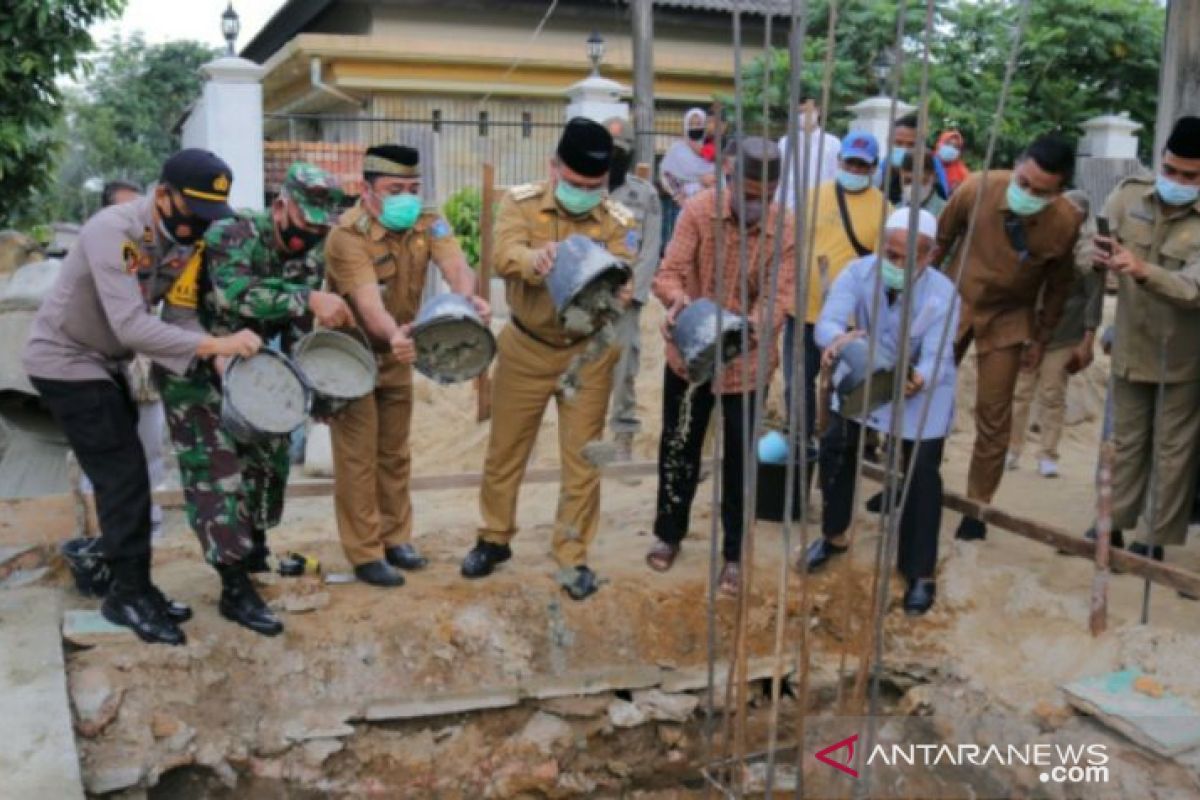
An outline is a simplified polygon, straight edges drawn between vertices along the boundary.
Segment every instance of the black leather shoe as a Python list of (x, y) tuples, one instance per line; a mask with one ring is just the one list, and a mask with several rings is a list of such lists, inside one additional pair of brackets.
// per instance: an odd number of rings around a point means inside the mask
[(955, 536), (956, 539), (964, 541), (978, 541), (986, 539), (987, 531), (986, 525), (981, 521), (971, 517), (963, 517), (957, 530)]
[(280, 620), (261, 598), (250, 579), (244, 564), (218, 566), (223, 586), (219, 602), (219, 612), (225, 618), (264, 636), (274, 636), (282, 633), (284, 626)]
[[(1110, 546), (1123, 549), (1125, 545), (1122, 531), (1118, 529), (1112, 529), (1110, 536)], [(1084, 533), (1084, 538), (1089, 541), (1095, 542), (1097, 538), (1097, 528), (1093, 525)]]
[(183, 603), (172, 599), (166, 596), (157, 586), (151, 585), (150, 590), (160, 604), (161, 609), (169, 619), (178, 624), (188, 621), (193, 617), (193, 611), (189, 606)]
[(807, 571), (812, 572), (820, 568), (833, 556), (843, 554), (848, 548), (832, 544), (826, 537), (822, 536), (810, 545), (804, 556), (803, 565)]
[(173, 645), (183, 645), (186, 641), (185, 634), (172, 619), (166, 616), (157, 597), (148, 589), (135, 590), (114, 584), (101, 605), (101, 614), (109, 623), (129, 628), (143, 641), (150, 643), (161, 643)]
[(422, 556), (410, 542), (399, 546), (385, 548), (385, 556), (387, 563), (394, 567), (406, 570), (420, 570), (428, 564), (428, 559)]
[(883, 492), (878, 492), (866, 501), (865, 508), (870, 513), (877, 514), (881, 514), (883, 509)]
[(461, 574), (467, 578), (480, 578), (491, 574), (494, 570), (495, 566), (510, 559), (512, 554), (511, 548), (507, 545), (498, 545), (481, 540), (478, 540), (475, 546), (464, 559), (461, 566)]
[(1164, 548), (1160, 545), (1156, 545), (1151, 547), (1141, 542), (1134, 542), (1127, 548), (1130, 554), (1152, 559), (1160, 562), (1164, 560)]
[(404, 576), (385, 560), (376, 560), (355, 566), (354, 571), (356, 578), (361, 581), (379, 587), (389, 588), (403, 586), (405, 582)]
[(936, 582), (931, 579), (910, 580), (903, 599), (903, 607), (906, 614), (912, 616), (924, 615), (934, 603), (936, 592)]
[(575, 575), (573, 579), (562, 584), (564, 589), (572, 599), (580, 601), (595, 593), (599, 588), (599, 583), (596, 575), (588, 566), (577, 566), (575, 570)]

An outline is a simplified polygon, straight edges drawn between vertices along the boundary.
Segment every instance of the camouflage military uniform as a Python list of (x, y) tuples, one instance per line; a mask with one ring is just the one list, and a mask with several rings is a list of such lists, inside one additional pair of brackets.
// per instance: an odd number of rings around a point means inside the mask
[[(189, 524), (199, 537), (207, 560), (214, 565), (240, 562), (255, 547), (253, 531), (262, 532), (279, 524), (290, 463), (288, 437), (281, 436), (250, 444), (239, 442), (220, 426), (221, 378), (210, 361), (200, 361), (184, 376), (158, 374), (172, 440), (178, 456)], [(313, 325), (308, 306), (309, 292), (320, 288), (324, 276), (322, 249), (318, 244), (301, 256), (288, 257), (277, 249), (274, 223), (269, 210), (244, 213), (212, 225), (205, 237), (205, 269), (198, 279), (196, 316), (200, 324), (213, 335), (223, 335), (248, 327), (268, 342), (278, 337), (284, 352)], [(290, 169), (282, 192), (296, 201), (309, 224), (327, 225), (338, 192), (325, 172), (300, 163)], [(328, 195), (328, 206), (306, 202), (304, 192)]]

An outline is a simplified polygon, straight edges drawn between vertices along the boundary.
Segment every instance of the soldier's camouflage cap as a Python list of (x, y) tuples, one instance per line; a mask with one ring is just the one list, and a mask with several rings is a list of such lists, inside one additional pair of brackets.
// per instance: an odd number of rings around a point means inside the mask
[(295, 162), (289, 168), (280, 193), (297, 204), (307, 224), (330, 227), (336, 217), (343, 193), (332, 176), (327, 172), (316, 166), (305, 162)]

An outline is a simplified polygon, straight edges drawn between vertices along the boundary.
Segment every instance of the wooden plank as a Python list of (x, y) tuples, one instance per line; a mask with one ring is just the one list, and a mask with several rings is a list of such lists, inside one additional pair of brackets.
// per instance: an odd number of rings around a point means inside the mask
[[(959, 493), (947, 490), (943, 494), (943, 505), (947, 508), (980, 520), (989, 525), (1054, 547), (1065, 554), (1093, 560), (1095, 544), (1074, 533), (1051, 525), (1020, 517), (993, 506), (974, 501)], [(1112, 570), (1135, 575), (1186, 593), (1200, 595), (1200, 575), (1171, 565), (1134, 555), (1122, 549), (1114, 549), (1109, 553)], [(884, 470), (876, 465), (863, 463), (863, 476), (882, 483)]]
[[(477, 266), (477, 291), (479, 296), (490, 303), (491, 299), (490, 285), (495, 243), (494, 228), (495, 206), (499, 192), (495, 184), (495, 171), (493, 163), (485, 162), (482, 169), (482, 190), (480, 232), (480, 262)], [(490, 419), (492, 414), (492, 389), (490, 368), (476, 378), (475, 384), (477, 399), (477, 421), (485, 421)]]
[(56, 589), (29, 588), (0, 593), (0, 714), (5, 732), (3, 745), (0, 749), (0, 796), (15, 798), (84, 798), (84, 792), (67, 693), (67, 684), (59, 627), (61, 593)]

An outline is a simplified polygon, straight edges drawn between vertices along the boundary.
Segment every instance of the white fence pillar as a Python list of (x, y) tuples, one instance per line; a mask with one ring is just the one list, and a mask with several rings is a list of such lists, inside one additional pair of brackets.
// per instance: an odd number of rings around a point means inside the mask
[(200, 67), (207, 77), (201, 97), (191, 111), (182, 128), (182, 146), (208, 149), (223, 158), (232, 169), (234, 178), (229, 201), (236, 208), (263, 209), (264, 203), (263, 113), (261, 80), (265, 70), (250, 60), (229, 56), (219, 58)]
[[(892, 116), (892, 102), (889, 97), (878, 96), (869, 98), (848, 108), (854, 115), (848, 127), (848, 131), (864, 131), (873, 135), (879, 143), (882, 155), (890, 150), (889, 130)], [(916, 106), (897, 100), (895, 112), (897, 119), (914, 111)]]

